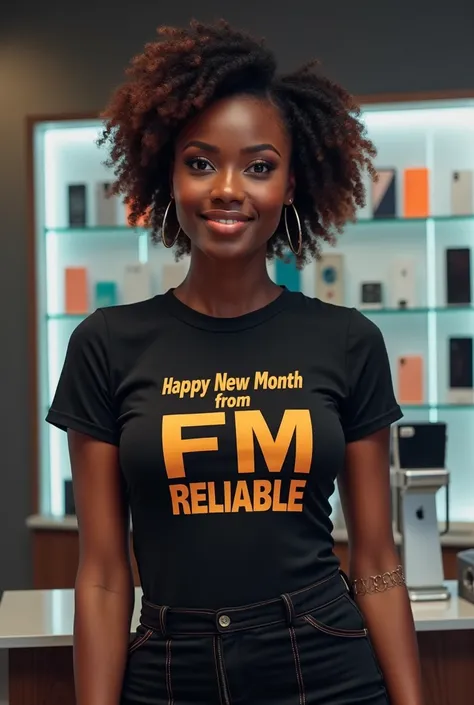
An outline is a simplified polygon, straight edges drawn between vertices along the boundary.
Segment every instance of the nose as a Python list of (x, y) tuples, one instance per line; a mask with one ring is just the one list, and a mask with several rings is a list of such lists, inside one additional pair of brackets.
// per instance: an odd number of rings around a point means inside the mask
[(237, 170), (233, 169), (217, 171), (213, 181), (210, 196), (213, 202), (219, 201), (228, 204), (233, 202), (242, 203), (245, 197), (241, 177)]

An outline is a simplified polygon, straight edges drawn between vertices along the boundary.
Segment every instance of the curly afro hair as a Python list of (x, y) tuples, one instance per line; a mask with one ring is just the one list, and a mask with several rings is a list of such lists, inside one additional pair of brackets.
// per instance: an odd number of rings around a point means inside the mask
[[(98, 144), (108, 146), (108, 164), (115, 172), (114, 193), (123, 195), (130, 206), (130, 221), (133, 226), (143, 216), (147, 216), (153, 241), (159, 239), (164, 213), (170, 199), (170, 172), (175, 138), (186, 122), (219, 98), (239, 94), (256, 95), (271, 101), (277, 106), (291, 135), (293, 147), (292, 166), (295, 177), (295, 201), (301, 221), (303, 239), (299, 265), (318, 255), (321, 240), (332, 242), (347, 221), (354, 220), (357, 207), (365, 204), (364, 172), (375, 175), (372, 162), (376, 150), (366, 136), (358, 105), (345, 90), (317, 72), (317, 62), (312, 62), (287, 75), (277, 75), (275, 56), (259, 41), (232, 28), (223, 20), (209, 26), (193, 20), (187, 28), (162, 27), (157, 30), (162, 40), (147, 44), (142, 54), (135, 57), (127, 71), (127, 80), (115, 92), (102, 116), (106, 122)], [(281, 222), (268, 243), (268, 257), (283, 256), (288, 244), (284, 226)], [(175, 246), (177, 257), (190, 252), (190, 240), (181, 232)]]

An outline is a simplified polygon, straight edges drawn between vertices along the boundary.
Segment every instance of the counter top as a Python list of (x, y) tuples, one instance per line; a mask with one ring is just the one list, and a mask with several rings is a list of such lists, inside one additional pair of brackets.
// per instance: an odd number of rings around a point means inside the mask
[[(34, 590), (30, 591), (6, 591), (0, 604), (0, 649), (21, 648), (34, 648), (72, 645), (72, 637), (74, 606), (74, 590)], [(457, 585), (455, 581), (447, 581), (452, 596), (449, 602), (416, 603), (412, 605), (417, 631), (433, 631), (474, 630), (474, 605), (457, 597)], [(141, 588), (135, 590), (135, 606), (132, 622), (132, 632), (136, 628), (139, 618), (141, 595)]]
[[(27, 527), (33, 530), (77, 531), (77, 520), (75, 516), (70, 516), (58, 517), (38, 514), (28, 517), (27, 522)], [(451, 530), (446, 534), (440, 536), (441, 546), (452, 546), (462, 548), (470, 548), (474, 547), (474, 523), (465, 523), (463, 524), (453, 524)], [(347, 543), (348, 539), (347, 530), (339, 527), (334, 529), (332, 534), (335, 542), (340, 543)], [(394, 530), (394, 537), (397, 545), (401, 545), (402, 539), (401, 534)], [(440, 523), (440, 531), (444, 528)]]

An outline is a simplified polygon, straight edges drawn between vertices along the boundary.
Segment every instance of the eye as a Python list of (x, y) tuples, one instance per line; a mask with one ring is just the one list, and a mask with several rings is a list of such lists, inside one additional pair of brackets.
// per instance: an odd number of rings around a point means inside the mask
[(206, 172), (204, 171), (214, 170), (213, 165), (206, 159), (201, 157), (198, 157), (187, 160), (186, 164), (192, 169), (197, 171)]
[(275, 168), (274, 165), (266, 161), (260, 160), (253, 163), (253, 164), (246, 170), (255, 175), (264, 175), (270, 173)]

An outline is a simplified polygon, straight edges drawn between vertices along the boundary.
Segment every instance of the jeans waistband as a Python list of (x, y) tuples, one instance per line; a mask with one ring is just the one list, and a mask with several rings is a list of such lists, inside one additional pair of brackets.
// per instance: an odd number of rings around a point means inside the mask
[(153, 630), (165, 636), (172, 636), (180, 634), (211, 635), (240, 631), (285, 622), (291, 625), (296, 618), (333, 601), (350, 590), (348, 581), (343, 572), (339, 571), (316, 583), (291, 593), (286, 593), (277, 598), (245, 606), (225, 608), (217, 610), (173, 608), (153, 604), (143, 597), (140, 623), (145, 627)]

